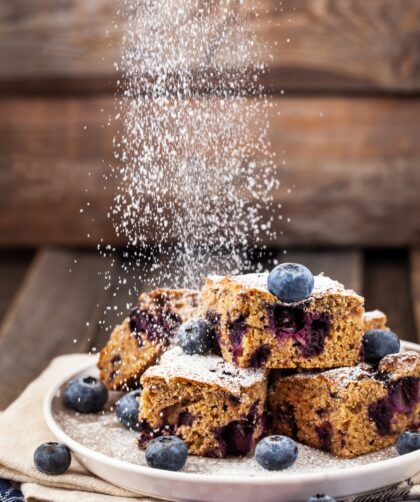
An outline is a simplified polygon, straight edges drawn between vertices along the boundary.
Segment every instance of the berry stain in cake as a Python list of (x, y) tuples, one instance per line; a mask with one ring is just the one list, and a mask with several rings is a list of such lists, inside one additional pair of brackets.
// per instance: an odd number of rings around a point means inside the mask
[[(260, 61), (263, 51), (270, 51), (256, 36), (252, 28), (258, 21), (257, 7), (240, 0), (213, 0), (206, 2), (191, 0), (167, 0), (164, 4), (156, 0), (124, 0), (118, 13), (124, 26), (120, 61), (115, 65), (122, 76), (116, 100), (118, 131), (114, 139), (115, 159), (106, 176), (117, 187), (109, 214), (117, 237), (127, 244), (121, 271), (116, 259), (112, 262), (113, 272), (105, 275), (111, 289), (129, 290), (133, 299), (140, 288), (167, 285), (174, 287), (198, 287), (209, 272), (236, 274), (251, 267), (250, 244), (260, 250), (274, 237), (273, 220), (279, 217), (279, 207), (272, 196), (280, 184), (268, 138), (268, 110), (271, 104), (260, 82), (267, 69)], [(115, 248), (103, 243), (98, 247), (105, 257), (115, 257)], [(118, 284), (111, 286), (111, 277), (119, 272)]]

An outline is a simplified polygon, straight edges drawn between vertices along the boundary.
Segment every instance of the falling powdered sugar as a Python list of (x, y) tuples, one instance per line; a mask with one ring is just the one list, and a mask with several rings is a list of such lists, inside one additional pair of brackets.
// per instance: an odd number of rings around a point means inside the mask
[(259, 81), (266, 68), (258, 62), (261, 47), (250, 27), (258, 16), (255, 8), (240, 0), (168, 0), (163, 3), (156, 0), (125, 0), (119, 13), (125, 20), (126, 27), (122, 45), (122, 56), (118, 68), (123, 76), (117, 101), (117, 117), (121, 117), (121, 127), (115, 139), (115, 164), (110, 174), (118, 183), (110, 215), (117, 235), (127, 241), (127, 250), (134, 259), (124, 267), (135, 267), (141, 277), (141, 267), (151, 264), (149, 249), (153, 249), (153, 264), (155, 281), (176, 287), (198, 287), (209, 272), (234, 274), (250, 267), (249, 246), (260, 247), (275, 236), (271, 225), (279, 211), (273, 201), (273, 192), (278, 186), (272, 155), (269, 150), (267, 112), (270, 104)]

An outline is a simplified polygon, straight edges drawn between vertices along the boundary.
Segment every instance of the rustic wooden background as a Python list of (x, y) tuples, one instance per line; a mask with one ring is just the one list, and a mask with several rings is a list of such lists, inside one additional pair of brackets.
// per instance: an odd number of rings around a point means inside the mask
[[(290, 195), (283, 189), (276, 193), (292, 222), (274, 251), (281, 258), (283, 247), (289, 248), (287, 259), (305, 262), (316, 272), (325, 271), (366, 295), (367, 308), (381, 308), (388, 313), (391, 327), (407, 340), (420, 340), (420, 2), (416, 0), (260, 0), (258, 18), (249, 14), (247, 20), (273, 48), (274, 60), (268, 61), (271, 71), (263, 78), (275, 105), (271, 121), (271, 142), (278, 157), (285, 150), (288, 165), (278, 170), (284, 187), (297, 186)], [(107, 126), (107, 117), (114, 114), (114, 95), (117, 77), (112, 63), (118, 59), (118, 45), (125, 25), (120, 21), (115, 25), (115, 0), (18, 0), (0, 3), (0, 408), (5, 405), (58, 353), (99, 348), (109, 332), (98, 324), (106, 305), (118, 305), (117, 313), (123, 311), (127, 298), (113, 296), (114, 288), (104, 291), (103, 275), (111, 264), (94, 250), (99, 238), (120, 246), (105, 215), (112, 199), (112, 186), (104, 190), (102, 176), (112, 158), (112, 140), (116, 125)], [(109, 326), (117, 319), (113, 312), (106, 318)], [(91, 205), (82, 216), (78, 211), (89, 201)], [(205, 99), (198, 88), (198, 99)]]

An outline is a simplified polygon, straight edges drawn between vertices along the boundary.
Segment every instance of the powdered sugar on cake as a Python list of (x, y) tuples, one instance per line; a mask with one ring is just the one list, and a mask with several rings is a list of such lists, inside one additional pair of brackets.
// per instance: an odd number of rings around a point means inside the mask
[[(268, 292), (267, 283), (268, 273), (264, 272), (265, 273), (254, 273), (243, 275), (231, 276), (221, 277), (223, 276), (212, 275), (208, 277), (209, 280), (217, 283), (223, 280), (228, 280), (233, 282), (246, 288), (258, 289)], [(335, 294), (337, 293), (348, 296), (359, 296), (352, 290), (348, 290), (339, 282), (321, 273), (315, 276), (314, 277), (314, 288), (310, 297), (319, 297), (328, 294)]]
[(264, 380), (266, 376), (266, 371), (261, 369), (246, 368), (238, 368), (225, 361), (221, 357), (214, 355), (186, 355), (179, 346), (165, 353), (162, 357), (159, 364), (148, 369), (143, 375), (143, 379), (154, 377), (162, 378), (168, 382), (172, 379), (180, 378), (211, 385), (215, 385), (225, 389), (233, 394), (238, 395), (245, 389)]
[(326, 371), (305, 371), (299, 374), (295, 374), (291, 377), (295, 379), (301, 379), (319, 377), (329, 381), (338, 388), (345, 388), (351, 383), (372, 377), (373, 369), (369, 364), (361, 364), (351, 367), (346, 367), (333, 369)]

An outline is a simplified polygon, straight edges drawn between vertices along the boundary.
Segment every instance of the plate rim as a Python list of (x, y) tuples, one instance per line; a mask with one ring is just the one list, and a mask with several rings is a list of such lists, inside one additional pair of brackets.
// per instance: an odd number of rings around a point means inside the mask
[(310, 483), (328, 479), (342, 481), (354, 478), (362, 471), (364, 475), (380, 471), (384, 464), (390, 469), (397, 466), (409, 465), (413, 462), (420, 462), (420, 450), (388, 459), (366, 464), (340, 469), (319, 470), (306, 473), (287, 473), (287, 469), (277, 473), (273, 473), (269, 476), (264, 475), (242, 476), (235, 471), (235, 476), (230, 475), (194, 473), (179, 471), (174, 472), (149, 467), (114, 458), (85, 446), (72, 438), (62, 429), (55, 419), (52, 409), (52, 403), (58, 392), (65, 382), (80, 373), (92, 367), (96, 368), (97, 356), (92, 354), (83, 362), (64, 374), (51, 387), (46, 394), (43, 401), (43, 414), (46, 424), (56, 438), (60, 440), (78, 455), (98, 461), (110, 467), (124, 470), (133, 474), (137, 474), (155, 478), (162, 478), (163, 474), (167, 480), (185, 481), (191, 483), (207, 483), (214, 484), (227, 483), (231, 485), (242, 484), (258, 485), (262, 483), (271, 485), (286, 484), (294, 484), (297, 480), (301, 483)]

